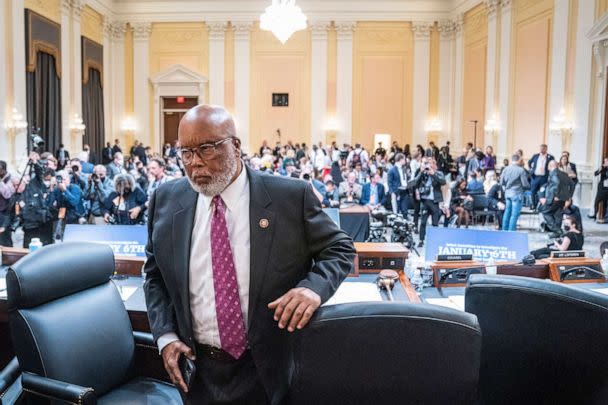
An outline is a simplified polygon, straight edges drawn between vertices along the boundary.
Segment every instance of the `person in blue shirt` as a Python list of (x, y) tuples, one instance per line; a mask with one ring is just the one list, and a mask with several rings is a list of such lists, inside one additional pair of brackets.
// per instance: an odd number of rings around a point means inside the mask
[(361, 205), (369, 206), (370, 208), (374, 209), (382, 205), (384, 205), (386, 197), (384, 186), (380, 181), (381, 179), (379, 174), (375, 173), (372, 177), (370, 183), (363, 184), (362, 194), (360, 202)]
[(86, 223), (86, 212), (84, 206), (83, 194), (80, 186), (71, 182), (71, 177), (67, 171), (61, 171), (56, 174), (57, 185), (54, 191), (56, 200), (58, 201), (60, 208), (66, 208), (65, 220), (67, 224), (81, 224)]
[(469, 193), (478, 193), (483, 194), (484, 192), (483, 182), (481, 179), (480, 175), (480, 171), (474, 171), (469, 174), (469, 179), (467, 183), (467, 187), (466, 188)]

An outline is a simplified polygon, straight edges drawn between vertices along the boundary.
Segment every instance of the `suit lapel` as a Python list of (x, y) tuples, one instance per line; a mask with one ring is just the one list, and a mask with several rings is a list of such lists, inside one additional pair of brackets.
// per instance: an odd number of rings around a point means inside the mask
[(251, 170), (247, 166), (247, 173), (249, 178), (250, 188), (250, 207), (249, 218), (250, 224), (250, 288), (249, 292), (248, 327), (249, 329), (252, 323), (253, 311), (256, 305), (263, 287), (263, 283), (266, 272), (267, 264), (275, 228), (277, 224), (275, 220), (275, 213), (267, 209), (271, 202), (271, 199), (266, 189), (261, 175)]
[(182, 181), (180, 185), (176, 185), (175, 196), (179, 206), (178, 210), (173, 215), (172, 232), (174, 255), (174, 267), (176, 271), (176, 278), (180, 289), (183, 308), (186, 310), (186, 318), (187, 322), (191, 323), (191, 317), (189, 299), (189, 270), (191, 239), (197, 202), (198, 198), (198, 194), (193, 190), (187, 181)]

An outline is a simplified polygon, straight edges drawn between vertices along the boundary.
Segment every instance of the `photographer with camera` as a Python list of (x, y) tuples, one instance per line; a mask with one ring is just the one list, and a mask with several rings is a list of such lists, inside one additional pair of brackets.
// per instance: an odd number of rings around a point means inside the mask
[(82, 166), (80, 160), (76, 158), (70, 160), (69, 165), (69, 169), (67, 168), (65, 169), (68, 173), (70, 177), (70, 183), (78, 186), (81, 191), (85, 190), (87, 185), (88, 180), (88, 176), (82, 172)]
[(87, 187), (85, 191), (85, 199), (89, 202), (90, 207), (89, 224), (102, 225), (106, 224), (103, 210), (104, 203), (114, 189), (114, 182), (110, 178), (106, 176), (106, 167), (102, 165), (98, 165), (94, 167), (94, 172), (89, 178)]
[(128, 174), (119, 174), (114, 179), (114, 190), (104, 202), (103, 211), (105, 222), (114, 225), (132, 225), (143, 224), (144, 218), (145, 204), (147, 200), (146, 193), (136, 185), (135, 181), (132, 175)]
[(7, 171), (7, 165), (5, 161), (0, 160), (0, 246), (12, 247), (12, 240), (10, 228), (12, 215), (11, 214), (11, 209), (12, 207), (11, 200), (16, 191), (10, 175)]
[(65, 171), (66, 170), (57, 172), (55, 177), (57, 185), (54, 190), (55, 198), (58, 202), (60, 208), (66, 208), (65, 223), (68, 224), (84, 224), (87, 222), (86, 217), (86, 211), (84, 207), (83, 191), (79, 185), (72, 182), (74, 176)]
[(431, 216), (432, 220), (432, 226), (437, 227), (442, 213), (439, 207), (439, 203), (443, 202), (441, 187), (446, 184), (445, 175), (437, 170), (436, 162), (433, 158), (427, 157), (422, 158), (421, 168), (413, 181), (413, 187), (419, 195), (421, 204), (421, 209), (425, 210), (421, 218), (420, 231), (420, 241), (418, 246), (422, 247), (424, 243), (428, 218)]
[[(21, 220), (24, 233), (23, 247), (28, 248), (32, 238), (39, 238), (43, 245), (51, 244), (54, 242), (53, 235), (53, 222), (57, 219), (58, 215), (59, 204), (53, 191), (54, 183), (53, 179), (54, 173), (53, 169), (46, 168), (40, 161), (40, 155), (35, 152), (31, 152), (29, 157), (34, 176), (26, 173), (23, 177), (20, 185), (17, 190), (17, 198), (15, 199), (16, 209), (16, 213)], [(23, 188), (23, 192), (19, 193), (21, 188)]]

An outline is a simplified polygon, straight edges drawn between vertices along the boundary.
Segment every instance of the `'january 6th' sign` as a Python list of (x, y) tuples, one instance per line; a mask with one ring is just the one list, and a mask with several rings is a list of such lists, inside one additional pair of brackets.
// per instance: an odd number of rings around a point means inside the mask
[(63, 241), (81, 241), (102, 243), (110, 246), (113, 250), (115, 255), (145, 257), (145, 246), (147, 242), (147, 227), (142, 225), (110, 225), (106, 226), (92, 225), (66, 225)]

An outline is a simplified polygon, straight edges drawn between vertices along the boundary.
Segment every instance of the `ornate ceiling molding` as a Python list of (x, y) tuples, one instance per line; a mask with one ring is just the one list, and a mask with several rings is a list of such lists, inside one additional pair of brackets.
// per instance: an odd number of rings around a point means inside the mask
[(419, 40), (430, 39), (431, 34), (431, 30), (434, 24), (430, 22), (424, 21), (416, 21), (411, 23), (412, 30), (414, 34), (414, 39)]
[(149, 39), (152, 29), (152, 24), (149, 22), (135, 22), (131, 24), (131, 25), (133, 29), (133, 38), (136, 40), (142, 40)]
[(335, 23), (335, 26), (337, 34), (337, 40), (351, 39), (354, 31), (356, 28), (356, 21), (341, 21)]
[(227, 22), (208, 22), (207, 24), (209, 31), (209, 39), (212, 40), (224, 40), (225, 36), (225, 32), (227, 28), (228, 24)]

